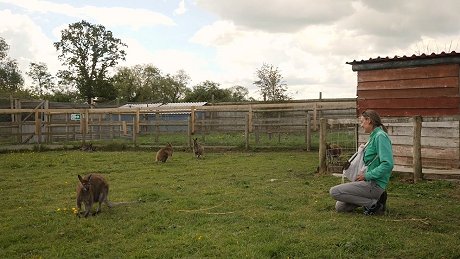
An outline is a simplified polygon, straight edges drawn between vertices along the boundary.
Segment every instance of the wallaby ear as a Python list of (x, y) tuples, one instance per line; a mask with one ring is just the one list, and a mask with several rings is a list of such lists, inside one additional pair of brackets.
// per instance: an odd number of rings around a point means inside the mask
[(81, 183), (83, 180), (81, 176), (82, 175), (78, 175), (78, 178)]
[(92, 175), (91, 173), (88, 177), (88, 181), (90, 181), (92, 176)]

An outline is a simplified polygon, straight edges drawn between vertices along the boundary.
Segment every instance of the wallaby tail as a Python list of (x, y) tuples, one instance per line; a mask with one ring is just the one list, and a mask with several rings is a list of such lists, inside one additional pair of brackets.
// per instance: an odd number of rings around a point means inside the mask
[(135, 204), (144, 202), (146, 202), (140, 199), (135, 201), (130, 201), (114, 202), (108, 201), (108, 204), (106, 204), (110, 207), (113, 207), (125, 205)]

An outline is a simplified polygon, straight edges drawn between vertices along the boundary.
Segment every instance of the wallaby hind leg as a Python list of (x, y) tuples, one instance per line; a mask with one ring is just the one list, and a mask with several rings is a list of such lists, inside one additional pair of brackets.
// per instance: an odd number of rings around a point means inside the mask
[(101, 212), (102, 204), (105, 195), (101, 193), (98, 200), (98, 205), (97, 209), (94, 213), (93, 215), (95, 215)]
[(101, 193), (98, 200), (98, 207), (95, 213), (94, 214), (94, 215), (99, 213), (101, 212), (102, 204), (103, 203), (105, 203), (110, 209), (112, 206), (108, 200), (108, 195), (104, 193)]
[(85, 211), (84, 216), (85, 218), (88, 217), (88, 216), (90, 213), (92, 207), (92, 203), (85, 203)]

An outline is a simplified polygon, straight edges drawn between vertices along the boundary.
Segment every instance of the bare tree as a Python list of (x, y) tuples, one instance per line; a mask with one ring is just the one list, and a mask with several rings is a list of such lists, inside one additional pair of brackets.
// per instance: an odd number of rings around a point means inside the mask
[(261, 95), (265, 101), (275, 101), (290, 100), (289, 96), (286, 94), (287, 88), (287, 84), (283, 81), (283, 77), (277, 67), (264, 63), (261, 68), (256, 71), (257, 78), (259, 79), (253, 83), (260, 88)]

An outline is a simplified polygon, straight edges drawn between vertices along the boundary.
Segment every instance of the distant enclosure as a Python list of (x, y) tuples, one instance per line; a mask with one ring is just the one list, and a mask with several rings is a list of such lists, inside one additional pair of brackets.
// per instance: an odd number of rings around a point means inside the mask
[[(319, 150), (320, 170), (331, 172), (340, 172), (342, 163), (354, 153), (358, 145), (366, 142), (368, 136), (358, 129), (356, 99), (324, 99), (272, 104), (227, 104), (176, 106), (172, 104), (162, 107), (125, 108), (109, 107), (100, 108), (72, 107), (68, 104), (31, 101), (9, 108), (5, 107), (5, 101), (0, 112), (0, 146), (27, 144), (39, 145), (44, 144), (67, 144), (77, 146), (88, 142), (108, 144), (113, 143), (125, 143), (140, 146), (163, 146), (167, 141), (178, 147), (189, 148), (193, 138), (197, 138), (204, 146), (219, 148), (276, 148), (314, 150)], [(427, 169), (455, 169), (460, 167), (459, 160), (460, 118), (456, 116), (423, 116), (400, 117), (382, 116), (383, 122), (388, 128), (393, 147), (396, 167), (413, 168), (414, 173)], [(327, 144), (339, 146), (342, 152), (339, 157), (328, 156)]]
[[(126, 141), (138, 145), (161, 145), (167, 142), (172, 142), (176, 145), (190, 146), (192, 137), (197, 137), (206, 145), (223, 146), (262, 147), (279, 146), (303, 148), (309, 150), (314, 146), (317, 150), (318, 142), (319, 118), (332, 118), (330, 130), (347, 129), (339, 126), (342, 120), (356, 120), (356, 99), (335, 99), (333, 100), (317, 100), (271, 104), (228, 104), (206, 105), (192, 103), (188, 106), (170, 104), (160, 107), (112, 108), (63, 107), (63, 105), (45, 102), (12, 103), (13, 108), (0, 109), (0, 138), (2, 144), (44, 144), (104, 140)], [(331, 135), (331, 141), (337, 142), (341, 139), (354, 150), (356, 144), (356, 136), (354, 132)]]

